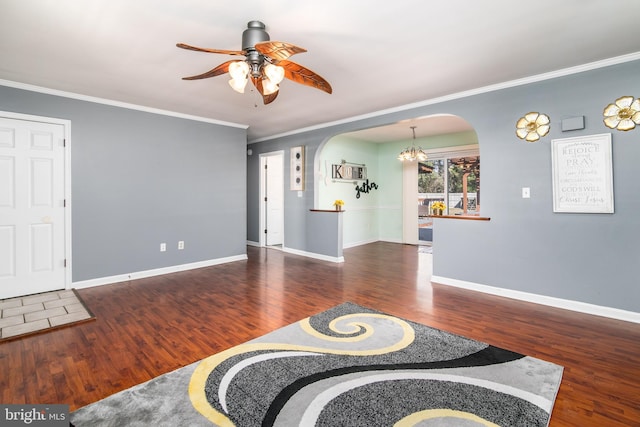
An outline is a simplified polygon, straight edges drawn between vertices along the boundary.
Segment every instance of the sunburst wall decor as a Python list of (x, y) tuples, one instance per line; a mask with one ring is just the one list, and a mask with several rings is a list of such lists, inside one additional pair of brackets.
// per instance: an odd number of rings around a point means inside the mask
[(636, 99), (632, 96), (624, 96), (619, 98), (613, 103), (608, 105), (603, 112), (604, 118), (603, 120), (605, 125), (610, 128), (624, 131), (628, 131), (634, 129), (636, 125), (640, 125), (640, 99)]
[(516, 135), (521, 139), (523, 139), (528, 142), (533, 142), (537, 141), (542, 137), (548, 134), (550, 127), (550, 120), (547, 115), (536, 112), (528, 112), (525, 116), (520, 118), (516, 124)]

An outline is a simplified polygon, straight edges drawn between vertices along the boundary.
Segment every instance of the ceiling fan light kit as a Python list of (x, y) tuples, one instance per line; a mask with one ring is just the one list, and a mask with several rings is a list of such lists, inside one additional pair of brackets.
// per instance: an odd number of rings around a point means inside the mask
[(185, 80), (195, 80), (218, 76), (228, 72), (231, 77), (229, 84), (236, 92), (243, 93), (249, 78), (262, 96), (265, 105), (274, 101), (279, 92), (279, 84), (286, 78), (298, 83), (316, 88), (331, 94), (332, 90), (330, 85), (324, 78), (312, 71), (287, 59), (294, 54), (306, 52), (303, 48), (284, 42), (271, 41), (265, 25), (260, 21), (250, 21), (242, 35), (242, 51), (202, 48), (181, 43), (176, 44), (179, 48), (203, 52), (245, 56), (244, 60), (224, 62), (211, 70), (202, 74), (183, 78)]
[(270, 63), (264, 66), (264, 71), (269, 80), (275, 84), (279, 84), (284, 78), (285, 71), (283, 67), (274, 65)]
[(232, 78), (229, 81), (230, 86), (236, 91), (240, 93), (244, 93), (244, 89), (247, 83), (248, 79), (249, 70), (249, 66), (246, 62), (240, 61), (236, 61), (229, 64), (229, 73)]

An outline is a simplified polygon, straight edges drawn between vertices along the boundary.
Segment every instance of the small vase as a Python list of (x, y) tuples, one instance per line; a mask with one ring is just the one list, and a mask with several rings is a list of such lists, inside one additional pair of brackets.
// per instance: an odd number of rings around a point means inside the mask
[(434, 209), (434, 215), (439, 216), (441, 216), (443, 214), (443, 210), (441, 209)]
[(340, 211), (342, 210), (342, 206), (340, 205), (335, 205), (335, 209), (336, 211)]

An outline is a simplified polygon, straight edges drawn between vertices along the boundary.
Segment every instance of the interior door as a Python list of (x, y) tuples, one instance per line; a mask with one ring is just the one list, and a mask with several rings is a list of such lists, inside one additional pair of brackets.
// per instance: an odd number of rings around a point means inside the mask
[(64, 148), (65, 126), (60, 124), (0, 117), (0, 299), (25, 295), (66, 288), (65, 267), (65, 157)]
[(265, 217), (264, 221), (265, 227), (265, 245), (270, 246), (279, 245), (283, 245), (284, 211), (284, 152), (277, 152), (275, 153), (269, 153), (262, 158), (264, 167), (263, 186), (265, 196), (263, 200)]

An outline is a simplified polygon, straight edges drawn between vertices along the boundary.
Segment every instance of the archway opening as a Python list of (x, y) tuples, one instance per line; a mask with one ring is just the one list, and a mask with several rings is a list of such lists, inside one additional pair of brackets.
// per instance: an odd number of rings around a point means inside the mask
[[(422, 147), (428, 155), (428, 161), (443, 160), (443, 166), (448, 166), (448, 162), (479, 157), (478, 137), (472, 125), (461, 117), (449, 114), (439, 114), (404, 120), (387, 125), (335, 135), (318, 148), (315, 160), (315, 206), (319, 209), (331, 209), (335, 200), (345, 201), (343, 244), (345, 248), (380, 240), (400, 243), (419, 244), (419, 208), (426, 198), (419, 191), (419, 169), (424, 162), (400, 162), (397, 155), (411, 144)], [(478, 201), (475, 180), (479, 173), (478, 169), (477, 175), (467, 174), (467, 197), (456, 195), (451, 191), (441, 196), (451, 206), (450, 215), (463, 212), (472, 213), (477, 212)], [(337, 178), (332, 173), (336, 165), (345, 164), (362, 165), (363, 175), (346, 180)], [(358, 194), (358, 189), (366, 188), (368, 192)], [(416, 136), (414, 140), (412, 130), (414, 125)]]

